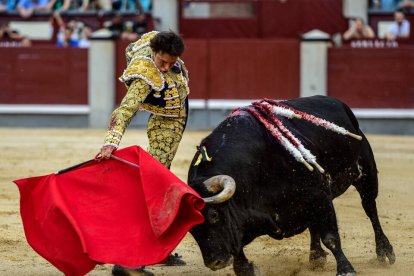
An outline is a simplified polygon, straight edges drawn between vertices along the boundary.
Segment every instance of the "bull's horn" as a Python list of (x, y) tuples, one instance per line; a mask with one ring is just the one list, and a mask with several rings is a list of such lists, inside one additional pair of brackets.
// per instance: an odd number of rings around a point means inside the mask
[(203, 182), (207, 190), (213, 193), (219, 193), (215, 195), (210, 197), (204, 198), (202, 199), (208, 204), (218, 204), (226, 201), (232, 197), (236, 189), (236, 185), (235, 180), (231, 177), (227, 175), (218, 175), (212, 177), (208, 179)]

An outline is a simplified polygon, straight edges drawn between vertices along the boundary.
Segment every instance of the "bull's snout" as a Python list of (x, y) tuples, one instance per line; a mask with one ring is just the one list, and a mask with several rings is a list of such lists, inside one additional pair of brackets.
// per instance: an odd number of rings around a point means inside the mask
[(205, 263), (206, 267), (207, 267), (214, 271), (220, 269), (224, 268), (232, 264), (233, 262), (233, 256), (229, 256), (231, 257), (226, 260), (215, 260), (211, 262), (207, 263)]

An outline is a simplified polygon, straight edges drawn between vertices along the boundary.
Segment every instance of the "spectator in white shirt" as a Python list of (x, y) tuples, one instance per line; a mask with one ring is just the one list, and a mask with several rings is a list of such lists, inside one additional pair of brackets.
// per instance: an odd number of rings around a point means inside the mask
[(387, 40), (394, 40), (400, 38), (408, 38), (410, 35), (410, 23), (409, 21), (405, 19), (405, 16), (403, 12), (399, 10), (396, 10), (394, 14), (394, 21), (390, 26), (386, 35)]

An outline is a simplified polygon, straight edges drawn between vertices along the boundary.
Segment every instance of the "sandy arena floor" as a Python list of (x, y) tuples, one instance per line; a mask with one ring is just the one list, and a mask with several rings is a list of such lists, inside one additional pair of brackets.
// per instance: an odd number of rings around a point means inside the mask
[[(377, 204), (383, 228), (394, 247), (397, 259), (394, 265), (380, 264), (376, 261), (373, 229), (361, 206), (358, 193), (352, 188), (334, 202), (336, 207), (342, 241), (343, 250), (360, 275), (414, 275), (414, 158), (414, 136), (385, 136), (369, 135), (368, 138), (372, 145), (379, 170), (380, 188)], [(101, 145), (105, 130), (73, 129), (18, 129), (0, 128), (0, 141), (1, 145), (0, 158), (0, 275), (63, 275), (30, 248), (25, 239), (19, 212), (19, 192), (11, 180), (28, 177), (47, 174), (91, 158), (96, 154)], [(293, 238), (277, 241), (267, 237), (260, 237), (248, 246), (246, 250), (247, 257), (257, 265), (265, 275), (335, 275), (337, 265), (331, 253), (328, 257), (328, 262), (322, 270), (310, 271), (308, 267), (309, 241), (308, 231)], [(214, 272), (204, 267), (200, 251), (189, 233), (176, 250), (188, 264), (183, 267), (171, 267), (155, 266), (147, 268), (159, 275), (235, 275), (231, 267)], [(171, 170), (185, 181), (189, 164), (195, 152), (195, 146), (208, 132), (195, 132), (187, 131)], [(121, 147), (137, 144), (146, 149), (147, 143), (145, 131), (129, 129), (125, 134)], [(106, 265), (97, 267), (88, 275), (110, 275), (111, 265)]]

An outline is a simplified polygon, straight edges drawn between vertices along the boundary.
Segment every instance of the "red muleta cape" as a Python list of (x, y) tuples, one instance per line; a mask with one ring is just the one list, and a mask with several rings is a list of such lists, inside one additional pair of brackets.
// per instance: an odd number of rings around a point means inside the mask
[(106, 263), (132, 267), (160, 263), (169, 255), (193, 226), (202, 223), (204, 219), (200, 211), (204, 206), (204, 201), (196, 192), (141, 148), (134, 146), (116, 151), (114, 155), (139, 165), (140, 169), (111, 158), (101, 162), (91, 161), (76, 168), (62, 173), (16, 180), (21, 195), (20, 206), (21, 215), (27, 240), (35, 251), (67, 275), (84, 275), (93, 269), (96, 264)]

